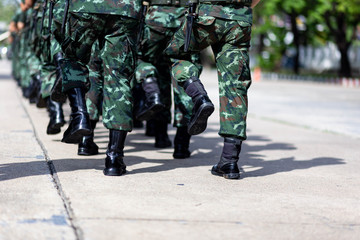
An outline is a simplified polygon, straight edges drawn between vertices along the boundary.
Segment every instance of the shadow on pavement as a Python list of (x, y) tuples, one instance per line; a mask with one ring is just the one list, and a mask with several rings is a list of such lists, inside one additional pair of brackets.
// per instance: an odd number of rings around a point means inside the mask
[[(190, 146), (192, 153), (191, 157), (187, 159), (172, 159), (173, 148), (157, 149), (153, 147), (154, 142), (148, 141), (154, 137), (147, 137), (142, 133), (130, 133), (125, 144), (131, 149), (125, 150), (125, 154), (124, 161), (128, 167), (145, 162), (155, 165), (142, 168), (134, 168), (126, 174), (138, 174), (150, 172), (161, 172), (181, 168), (191, 168), (201, 166), (208, 166), (210, 171), (212, 165), (216, 163), (220, 157), (222, 146), (222, 140), (219, 136), (213, 137), (204, 136), (200, 135), (192, 137), (192, 142)], [(300, 169), (307, 169), (320, 166), (345, 164), (343, 159), (328, 157), (318, 157), (307, 160), (299, 160), (294, 157), (291, 151), (297, 149), (293, 144), (276, 142), (264, 136), (254, 136), (249, 136), (248, 141), (259, 143), (262, 145), (251, 146), (244, 142), (240, 156), (239, 167), (246, 166), (245, 170), (241, 167), (241, 178), (260, 177), (274, 174), (282, 172), (287, 172)], [(45, 160), (40, 160), (29, 162), (19, 162), (0, 165), (0, 181), (2, 181), (24, 177), (46, 174)], [(53, 159), (57, 172), (68, 172), (80, 170), (93, 169), (103, 171), (105, 154), (98, 154), (99, 158), (92, 158), (82, 157), (63, 159)], [(261, 152), (270, 150), (280, 150), (288, 152), (288, 156), (283, 158), (270, 160), (264, 160), (264, 154)], [(171, 151), (171, 158), (165, 159), (154, 159), (152, 156), (164, 153), (169, 154)], [(134, 156), (134, 153), (143, 151), (154, 151), (154, 154), (149, 153), (149, 157), (139, 156)], [(96, 142), (107, 142), (107, 133), (101, 137), (94, 138)], [(249, 166), (256, 170), (246, 170)], [(146, 139), (146, 142), (140, 142)]]

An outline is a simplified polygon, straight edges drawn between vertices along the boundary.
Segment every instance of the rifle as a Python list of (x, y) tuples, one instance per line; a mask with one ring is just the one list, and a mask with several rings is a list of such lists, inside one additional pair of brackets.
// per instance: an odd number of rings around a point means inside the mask
[(64, 36), (65, 32), (65, 26), (67, 21), (69, 8), (70, 2), (70, 0), (66, 0), (65, 3), (64, 15), (61, 28), (61, 35)]
[(186, 25), (186, 31), (184, 47), (184, 52), (187, 52), (190, 44), (191, 39), (192, 29), (194, 22), (197, 17), (196, 8), (196, 3), (190, 2), (189, 3), (189, 8), (188, 15), (185, 17), (187, 18)]
[(147, 13), (149, 5), (149, 2), (143, 0), (141, 8), (141, 13), (139, 27), (137, 38), (137, 46), (139, 46), (141, 42), (142, 41), (144, 28), (145, 22), (146, 13)]
[(54, 0), (50, 0), (49, 13), (49, 19), (48, 34), (51, 34), (52, 23), (53, 19), (53, 12), (55, 3)]
[(43, 3), (42, 15), (41, 24), (40, 30), (40, 34), (42, 34), (44, 25), (45, 15), (47, 10), (47, 6), (48, 0), (45, 0)]

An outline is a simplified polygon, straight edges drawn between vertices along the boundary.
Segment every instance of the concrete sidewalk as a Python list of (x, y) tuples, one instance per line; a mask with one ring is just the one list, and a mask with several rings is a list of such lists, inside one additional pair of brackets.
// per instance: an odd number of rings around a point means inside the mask
[[(218, 137), (218, 107), (210, 119), (208, 129), (201, 135), (192, 137), (191, 146), (192, 155), (189, 159), (177, 160), (172, 158), (173, 148), (157, 149), (153, 147), (154, 139), (144, 135), (144, 129), (133, 130), (127, 138), (124, 159), (129, 173), (120, 177), (105, 177), (102, 172), (108, 136), (108, 132), (100, 123), (95, 132), (95, 141), (100, 147), (100, 154), (92, 157), (77, 157), (77, 146), (60, 142), (63, 133), (51, 136), (45, 134), (48, 121), (47, 113), (24, 100), (14, 81), (9, 78), (9, 63), (1, 62), (0, 70), (0, 239), (221, 239), (358, 239), (360, 235), (360, 161), (359, 138), (345, 133), (332, 133), (320, 128), (313, 128), (291, 121), (295, 117), (281, 114), (284, 118), (275, 119), (262, 108), (276, 110), (266, 105), (268, 101), (263, 101), (264, 93), (272, 100), (269, 82), (254, 82), (252, 96), (256, 104), (260, 99), (264, 105), (253, 108), (248, 120), (248, 139), (243, 145), (240, 164), (242, 171), (240, 180), (230, 181), (210, 174), (211, 166), (219, 160), (223, 140)], [(208, 91), (211, 96), (217, 95), (216, 75), (206, 71), (204, 79), (210, 79)], [(170, 128), (170, 138), (174, 137), (175, 129)], [(280, 83), (271, 83), (279, 88), (285, 87)], [(212, 97), (214, 104), (218, 104), (216, 97)]]

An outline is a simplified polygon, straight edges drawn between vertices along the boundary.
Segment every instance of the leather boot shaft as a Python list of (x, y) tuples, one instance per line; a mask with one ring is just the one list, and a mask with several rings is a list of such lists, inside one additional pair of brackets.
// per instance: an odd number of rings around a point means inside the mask
[(190, 154), (189, 147), (191, 135), (187, 133), (187, 126), (183, 126), (185, 127), (178, 127), (176, 133), (174, 140), (174, 150), (173, 157), (176, 159), (182, 159), (190, 157)]
[(223, 164), (230, 163), (237, 163), (239, 159), (239, 155), (241, 151), (241, 149), (242, 141), (239, 139), (229, 137), (225, 137), (224, 139), (224, 143), (222, 153), (220, 162), (225, 163)]
[(123, 150), (125, 141), (127, 134), (127, 132), (126, 131), (110, 129), (109, 136), (109, 141), (107, 150), (106, 154), (109, 155), (115, 155), (123, 157)]
[(172, 144), (170, 140), (167, 132), (168, 130), (168, 124), (166, 121), (158, 120), (159, 119), (155, 120), (155, 147), (158, 148), (166, 148), (171, 146)]
[(47, 98), (47, 108), (49, 115), (49, 123), (47, 127), (47, 134), (55, 134), (60, 133), (61, 129), (61, 128), (65, 123), (64, 115), (63, 113), (62, 104), (51, 100), (50, 98)]
[(94, 130), (98, 121), (96, 120), (90, 120), (91, 130), (92, 128), (92, 133), (88, 136), (84, 136), (78, 146), (78, 155), (89, 156), (98, 154), (98, 150), (99, 148), (95, 142), (94, 141)]
[(242, 141), (239, 139), (229, 137), (225, 137), (224, 140), (223, 150), (221, 156), (220, 161), (215, 165), (213, 167), (211, 171), (214, 175), (222, 176), (227, 179), (236, 179), (240, 178), (240, 172), (237, 163), (239, 159), (239, 155), (241, 151), (241, 147)]
[(186, 93), (192, 98), (193, 102), (200, 96), (207, 96), (207, 93), (199, 78), (193, 77), (189, 79), (184, 83), (183, 87)]
[(81, 112), (87, 112), (87, 109), (85, 97), (85, 90), (82, 88), (73, 88), (66, 92), (70, 103), (71, 111), (72, 113)]
[(157, 81), (155, 77), (151, 77), (144, 79), (142, 83), (142, 88), (145, 94), (145, 101), (143, 105), (139, 106), (138, 110), (136, 112), (136, 119), (140, 121), (149, 120), (155, 116), (155, 114), (161, 111), (165, 108), (165, 106), (161, 101), (160, 90)]
[(64, 133), (63, 137), (62, 142), (69, 143), (74, 143), (79, 144), (83, 136), (87, 136), (91, 135), (92, 131), (90, 124), (89, 115), (87, 112), (87, 109), (85, 101), (85, 89), (81, 88), (73, 88), (66, 92), (69, 99), (71, 110), (70, 123), (68, 129)]
[(208, 117), (214, 112), (214, 106), (209, 98), (205, 89), (203, 85), (198, 78), (192, 77), (186, 81), (183, 85), (185, 92), (191, 97), (194, 104), (192, 111), (192, 115), (189, 123), (188, 124), (188, 133), (191, 135), (196, 135), (201, 133), (206, 130)]

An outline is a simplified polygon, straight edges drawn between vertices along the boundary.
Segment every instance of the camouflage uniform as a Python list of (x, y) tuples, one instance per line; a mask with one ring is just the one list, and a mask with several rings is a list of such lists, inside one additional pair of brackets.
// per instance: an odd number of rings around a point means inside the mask
[(90, 60), (92, 44), (99, 39), (101, 50), (100, 54), (103, 61), (104, 70), (103, 109), (103, 122), (106, 128), (130, 131), (132, 130), (132, 99), (129, 81), (134, 67), (134, 46), (137, 26), (137, 22), (140, 6), (140, 0), (134, 1), (127, 0), (115, 1), (109, 0), (101, 2), (80, 0), (70, 1), (69, 17), (65, 37), (62, 39), (61, 46), (66, 57), (61, 64), (63, 76), (62, 88), (64, 92), (72, 88), (79, 87), (84, 87), (88, 79), (89, 72), (86, 65)]
[(20, 45), (20, 33), (17, 25), (20, 20), (21, 16), (22, 13), (20, 9), (18, 9), (12, 19), (12, 21), (14, 24), (16, 28), (15, 32), (11, 32), (12, 38), (11, 50), (12, 54), (12, 74), (13, 78), (17, 81), (20, 81), (19, 66), (20, 57), (19, 59)]
[[(150, 77), (156, 77), (158, 81), (161, 93), (162, 100), (166, 107), (166, 110), (161, 112), (158, 116), (170, 122), (171, 116), (170, 112), (171, 104), (171, 78), (170, 69), (171, 63), (170, 58), (166, 56), (163, 52), (167, 44), (171, 39), (174, 34), (181, 25), (181, 23), (184, 19), (186, 9), (185, 7), (175, 6), (170, 4), (169, 6), (157, 4), (156, 1), (152, 1), (146, 15), (144, 34), (144, 39), (141, 46), (141, 53), (136, 70), (136, 78), (138, 82)], [(192, 106), (191, 98), (185, 94), (183, 89), (178, 86), (176, 81), (173, 81), (174, 101), (174, 107), (175, 113), (174, 122), (174, 126), (179, 127), (185, 126), (190, 117)], [(199, 55), (193, 55), (193, 59), (195, 64), (199, 61)], [(198, 64), (197, 74), (201, 72), (201, 66)]]
[(183, 48), (185, 40), (185, 36), (186, 20), (175, 35), (166, 50), (167, 54), (173, 57), (172, 75), (180, 84), (193, 77), (200, 77), (194, 74), (196, 66), (188, 57), (189, 53), (196, 53), (211, 45), (215, 57), (218, 74), (220, 101), (220, 128), (219, 135), (226, 137), (230, 136), (244, 140), (246, 139), (246, 119), (248, 106), (247, 91), (250, 86), (251, 82), (248, 51), (250, 44), (250, 39), (252, 20), (252, 10), (249, 6), (252, 0), (243, 0), (242, 3), (228, 3), (231, 1), (223, 1), (213, 2), (200, 1), (197, 8), (198, 17), (193, 27), (189, 49), (189, 52), (184, 53)]
[(86, 104), (90, 119), (91, 120), (99, 121), (100, 116), (102, 113), (103, 88), (104, 80), (104, 73), (103, 64), (102, 60), (100, 56), (100, 51), (99, 42), (97, 41), (93, 44), (92, 51), (92, 55), (89, 64), (88, 63), (89, 73), (90, 88), (86, 95)]
[(53, 34), (51, 33), (51, 29), (55, 29), (55, 25), (54, 20), (50, 24), (49, 19), (50, 10), (52, 10), (53, 15), (53, 19), (61, 19), (64, 13), (63, 5), (59, 4), (54, 5), (53, 9), (50, 9), (50, 3), (48, 2), (44, 17), (43, 18), (43, 28), (41, 33), (42, 35), (42, 40), (40, 44), (42, 50), (41, 55), (43, 63), (41, 73), (42, 77), (41, 94), (43, 98), (50, 97), (52, 89), (55, 83), (56, 77), (56, 67), (53, 56), (59, 52), (61, 52), (61, 48), (58, 42), (55, 38)]
[(208, 117), (213, 113), (214, 107), (207, 93), (198, 76), (193, 76), (189, 70), (196, 67), (189, 59), (189, 54), (200, 51), (207, 47), (211, 46), (215, 56), (218, 75), (220, 102), (220, 128), (219, 135), (224, 138), (224, 142), (220, 161), (212, 167), (211, 173), (229, 179), (240, 179), (240, 172), (237, 164), (241, 149), (242, 141), (246, 139), (247, 91), (251, 83), (248, 51), (250, 44), (252, 17), (252, 10), (249, 6), (255, 6), (258, 0), (253, 5), (251, 0), (191, 0), (189, 4), (189, 13), (182, 27), (175, 34), (165, 52), (175, 58), (172, 70), (172, 75), (184, 89), (194, 102), (193, 113), (187, 131), (193, 135), (201, 133), (206, 129)]

